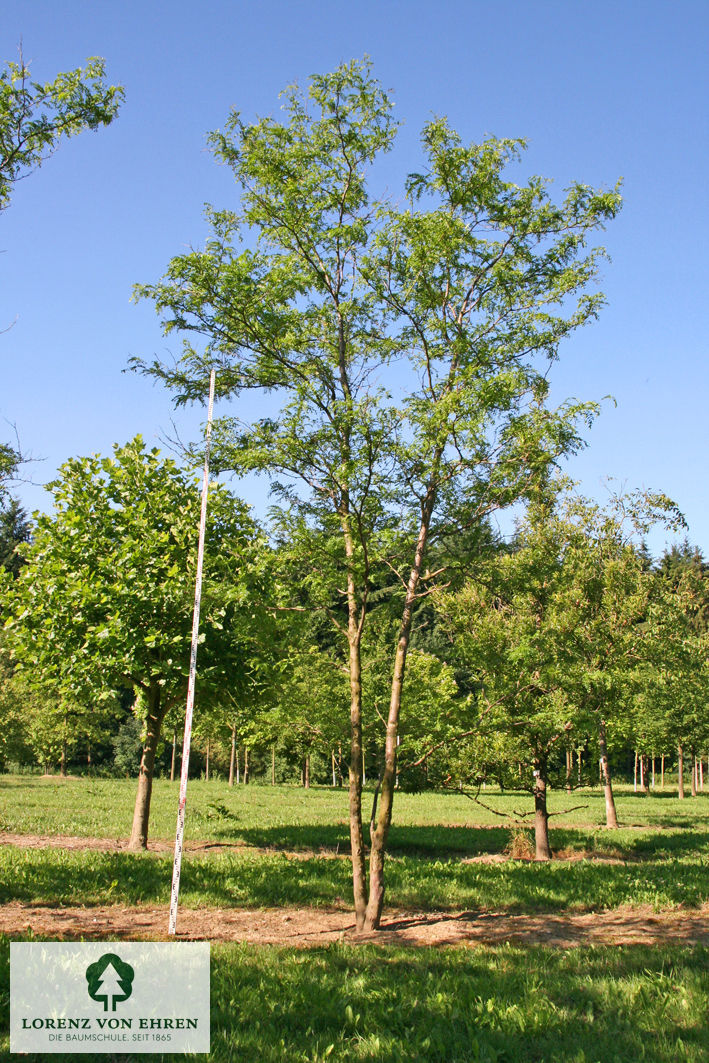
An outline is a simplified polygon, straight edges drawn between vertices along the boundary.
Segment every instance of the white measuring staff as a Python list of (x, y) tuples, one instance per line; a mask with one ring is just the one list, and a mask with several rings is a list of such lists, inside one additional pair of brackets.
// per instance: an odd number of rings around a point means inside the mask
[(205, 447), (205, 458), (202, 490), (198, 553), (188, 686), (182, 756), (181, 776), (172, 882), (168, 934), (176, 934), (176, 927), (180, 876), (183, 845), (186, 799), (195, 687), (196, 665), (198, 642), (202, 576), (208, 490), (209, 456), (215, 385), (215, 371), (211, 370), (210, 385)]

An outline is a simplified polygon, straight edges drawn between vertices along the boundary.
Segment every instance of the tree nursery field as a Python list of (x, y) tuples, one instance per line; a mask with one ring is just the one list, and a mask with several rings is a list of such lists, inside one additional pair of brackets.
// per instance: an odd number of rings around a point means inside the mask
[[(178, 937), (212, 939), (212, 1059), (317, 1060), (697, 1060), (706, 1059), (709, 1041), (705, 1018), (709, 981), (707, 796), (679, 800), (669, 790), (643, 795), (621, 786), (617, 801), (620, 829), (605, 829), (603, 796), (598, 788), (550, 795), (552, 861), (536, 863), (523, 794), (484, 790), (484, 806), (456, 793), (399, 794), (387, 871), (387, 905), (377, 947), (354, 930), (348, 847), (346, 792), (338, 788), (253, 785), (228, 788), (223, 781), (191, 781)], [(0, 775), (0, 904), (2, 939), (3, 1052), (8, 1050), (9, 940), (49, 937), (166, 937), (177, 784), (156, 779), (148, 852), (126, 850), (135, 783), (129, 780)]]

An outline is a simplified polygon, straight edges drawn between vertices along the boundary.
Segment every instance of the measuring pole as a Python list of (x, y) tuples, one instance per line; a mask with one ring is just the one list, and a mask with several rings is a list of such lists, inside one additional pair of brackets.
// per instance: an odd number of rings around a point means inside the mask
[(188, 774), (194, 700), (201, 597), (202, 576), (208, 490), (209, 456), (215, 385), (215, 371), (211, 370), (210, 384), (201, 506), (198, 553), (188, 686), (183, 744), (180, 789), (173, 870), (168, 934), (176, 935), (176, 926), (183, 843)]

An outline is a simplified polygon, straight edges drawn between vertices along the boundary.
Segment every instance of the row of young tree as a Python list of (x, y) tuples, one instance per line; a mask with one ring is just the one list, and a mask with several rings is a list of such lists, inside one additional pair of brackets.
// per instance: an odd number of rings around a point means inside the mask
[[(677, 753), (679, 793), (683, 796), (683, 760), (690, 759), (693, 794), (698, 786), (694, 765), (709, 746), (709, 714), (705, 704), (709, 583), (702, 555), (685, 542), (653, 565), (641, 537), (657, 519), (674, 526), (680, 518), (667, 498), (640, 494), (613, 498), (603, 510), (560, 481), (542, 484), (510, 542), (497, 541), (486, 524), (467, 542), (458, 537), (447, 585), (419, 599), (415, 606), (395, 788), (447, 787), (477, 793), (488, 783), (533, 794), (537, 858), (549, 859), (547, 787), (573, 788), (599, 779), (605, 790), (608, 827), (617, 827), (610, 753), (618, 764), (639, 750), (641, 785), (649, 778), (645, 758)], [(69, 461), (55, 487), (55, 514), (38, 518), (30, 546), (26, 520), (5, 525), (3, 721), (0, 752), (4, 760), (66, 768), (72, 753), (88, 768), (112, 759), (119, 770), (140, 774), (131, 844), (147, 845), (151, 784), (162, 743), (162, 771), (175, 775), (188, 654), (197, 492), (183, 471), (136, 439), (109, 458)], [(231, 783), (254, 776), (341, 784), (347, 772), (347, 662), (343, 648), (299, 579), (301, 605), (281, 604), (294, 579), (289, 547), (268, 542), (237, 498), (213, 486), (206, 543), (207, 569), (195, 739), (205, 777), (219, 769)], [(389, 654), (401, 594), (386, 565), (372, 574), (370, 620), (362, 646), (364, 719), (360, 771), (378, 793), (382, 778)], [(345, 610), (333, 599), (332, 615)]]
[[(205, 401), (211, 369), (216, 368), (218, 397), (236, 403), (239, 416), (218, 418), (213, 432), (217, 470), (268, 475), (276, 501), (266, 534), (258, 529), (244, 505), (222, 488), (212, 490), (199, 670), (199, 726), (227, 727), (246, 749), (271, 748), (284, 735), (347, 763), (354, 900), (357, 929), (377, 929), (384, 899), (384, 862), (397, 782), (477, 788), (493, 778), (534, 793), (539, 855), (548, 855), (546, 792), (565, 753), (597, 744), (611, 809), (608, 750), (634, 741), (642, 751), (702, 747), (705, 715), (701, 697), (706, 656), (693, 571), (662, 580), (632, 542), (651, 519), (678, 520), (668, 499), (634, 497), (604, 511), (564, 493), (553, 479), (554, 466), (583, 446), (581, 431), (599, 411), (595, 402), (550, 406), (548, 376), (564, 339), (596, 316), (604, 299), (593, 287), (604, 250), (591, 241), (620, 208), (620, 192), (573, 183), (557, 204), (539, 176), (515, 183), (505, 175), (526, 145), (494, 137), (467, 146), (443, 117), (430, 120), (422, 130), (423, 165), (406, 177), (398, 203), (371, 193), (372, 179), (396, 138), (391, 102), (365, 63), (352, 62), (284, 93), (283, 116), (246, 123), (237, 112), (209, 140), (217, 158), (232, 169), (239, 194), (232, 209), (207, 209), (211, 235), (204, 247), (175, 257), (161, 282), (136, 289), (154, 304), (167, 332), (184, 336), (184, 353), (175, 363), (136, 361), (133, 367), (165, 383), (179, 403)], [(65, 466), (55, 488), (55, 514), (37, 519), (24, 568), (1, 587), (13, 683), (48, 684), (65, 721), (73, 704), (108, 713), (128, 689), (145, 724), (131, 846), (146, 846), (151, 785), (161, 731), (186, 691), (197, 499), (183, 472), (134, 440), (109, 459), (76, 459)], [(490, 514), (521, 502), (528, 508), (511, 548), (503, 548), (490, 533)], [(366, 844), (362, 786), (374, 766), (375, 795)], [(268, 395), (270, 415), (251, 420), (252, 393)]]

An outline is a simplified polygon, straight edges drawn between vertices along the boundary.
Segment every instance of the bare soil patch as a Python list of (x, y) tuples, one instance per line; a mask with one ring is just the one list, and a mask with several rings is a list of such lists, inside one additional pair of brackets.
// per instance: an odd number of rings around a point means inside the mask
[[(387, 911), (380, 931), (372, 935), (357, 935), (350, 911), (331, 909), (233, 909), (214, 908), (180, 909), (177, 938), (181, 940), (237, 941), (250, 943), (310, 947), (339, 941), (413, 946), (494, 945), (507, 942), (567, 948), (583, 945), (673, 944), (709, 944), (709, 905), (701, 909), (658, 912), (649, 907), (625, 908), (594, 913), (554, 915), (513, 915), (491, 912), (423, 912)], [(15, 903), (0, 906), (0, 932), (14, 937), (30, 932), (58, 939), (92, 939), (167, 940), (168, 909), (149, 906), (46, 907)]]

